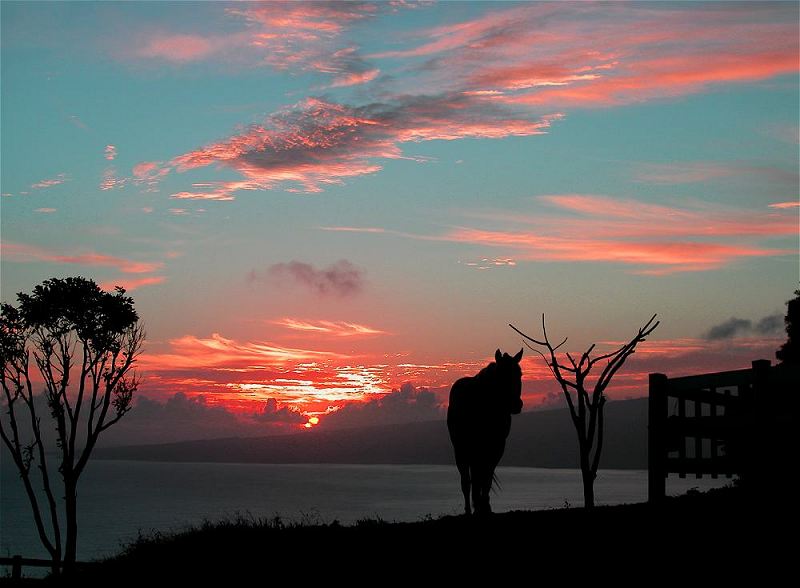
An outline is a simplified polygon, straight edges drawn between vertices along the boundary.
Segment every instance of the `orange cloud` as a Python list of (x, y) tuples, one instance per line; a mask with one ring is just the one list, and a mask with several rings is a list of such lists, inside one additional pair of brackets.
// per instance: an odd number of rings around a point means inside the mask
[(108, 280), (101, 283), (100, 287), (105, 290), (111, 290), (118, 286), (124, 287), (126, 291), (130, 292), (142, 287), (162, 283), (166, 281), (165, 276), (148, 276), (150, 277), (132, 278), (124, 277), (120, 279)]
[(364, 325), (342, 321), (329, 321), (325, 320), (313, 321), (300, 320), (286, 317), (272, 322), (288, 329), (297, 331), (341, 337), (348, 337), (369, 336), (385, 334), (385, 331), (380, 330)]
[(191, 368), (209, 368), (214, 369), (229, 368), (256, 369), (260, 366), (271, 365), (281, 365), (291, 362), (310, 362), (328, 360), (345, 357), (338, 354), (322, 351), (316, 351), (284, 347), (264, 342), (240, 342), (215, 333), (209, 338), (201, 338), (189, 335), (170, 341), (171, 353), (146, 356), (142, 363), (145, 367), (152, 368), (186, 369)]
[(162, 268), (164, 264), (160, 262), (140, 262), (94, 252), (83, 253), (68, 255), (54, 252), (41, 247), (23, 244), (3, 242), (2, 254), (3, 258), (9, 261), (25, 262), (36, 261), (94, 266), (112, 267), (124, 273), (140, 274), (153, 272)]

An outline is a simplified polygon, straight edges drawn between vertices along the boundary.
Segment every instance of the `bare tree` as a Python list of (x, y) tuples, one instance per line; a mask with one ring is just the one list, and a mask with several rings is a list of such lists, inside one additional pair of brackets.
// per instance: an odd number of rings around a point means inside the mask
[[(75, 564), (77, 543), (77, 485), (101, 433), (117, 422), (129, 411), (139, 380), (131, 370), (142, 348), (144, 335), (130, 297), (119, 287), (114, 293), (104, 292), (93, 281), (78, 277), (46, 280), (30, 294), (18, 293), (18, 307), (3, 303), (0, 315), (0, 375), (5, 413), (0, 420), (0, 435), (18, 470), (32, 509), (35, 524), (41, 541), (51, 557), (53, 574), (58, 575), (62, 568), (68, 572)], [(41, 413), (47, 410), (54, 426), (57, 468), (53, 471), (53, 456), (48, 454), (48, 438), (53, 438), (43, 426)], [(55, 471), (62, 478), (64, 503), (62, 522), (54, 478)], [(45, 388), (41, 396), (34, 395), (34, 387)], [(36, 493), (37, 477), (43, 493)], [(40, 411), (42, 396), (47, 409)], [(35, 477), (34, 463), (40, 475)]]
[[(634, 353), (638, 343), (643, 341), (658, 325), (655, 314), (630, 341), (614, 351), (594, 358), (589, 357), (596, 345), (592, 344), (577, 361), (569, 352), (564, 353), (569, 365), (557, 358), (557, 350), (566, 343), (567, 337), (554, 347), (549, 340), (543, 313), (542, 318), (542, 328), (543, 340), (534, 339), (510, 324), (511, 328), (524, 337), (526, 345), (543, 357), (553, 376), (562, 388), (578, 438), (580, 465), (583, 482), (584, 506), (591, 509), (594, 505), (594, 486), (603, 445), (604, 425), (603, 411), (606, 400), (604, 393), (614, 376), (630, 355)], [(594, 366), (600, 361), (606, 361), (604, 368), (592, 385), (587, 379)], [(545, 352), (530, 345), (528, 341), (543, 348)]]

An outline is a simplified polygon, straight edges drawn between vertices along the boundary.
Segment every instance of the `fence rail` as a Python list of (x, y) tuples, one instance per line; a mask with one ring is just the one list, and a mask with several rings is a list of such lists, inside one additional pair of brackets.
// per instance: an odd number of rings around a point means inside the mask
[[(0, 566), (11, 566), (11, 580), (22, 580), (22, 567), (29, 567), (52, 568), (53, 564), (52, 560), (35, 558), (25, 558), (18, 555), (10, 557), (0, 557)], [(74, 566), (82, 568), (92, 564), (84, 562), (75, 562)], [(63, 561), (58, 567), (64, 568)]]
[(769, 360), (753, 361), (751, 369), (668, 378), (665, 374), (652, 373), (649, 377), (648, 450), (648, 499), (653, 502), (662, 499), (666, 492), (666, 479), (669, 474), (704, 476), (737, 475), (744, 480), (759, 481), (774, 476), (775, 471), (788, 469), (786, 455), (789, 445), (787, 440), (797, 419), (797, 395), (792, 392), (800, 388), (800, 369), (788, 366), (772, 366)]

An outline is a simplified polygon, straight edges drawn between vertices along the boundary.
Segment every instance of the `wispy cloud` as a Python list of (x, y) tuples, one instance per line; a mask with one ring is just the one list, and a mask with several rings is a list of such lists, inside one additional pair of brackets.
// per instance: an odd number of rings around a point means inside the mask
[(9, 242), (3, 242), (2, 255), (7, 261), (24, 262), (34, 261), (106, 267), (114, 268), (123, 273), (135, 274), (150, 273), (163, 268), (163, 262), (148, 262), (136, 261), (95, 252), (86, 252), (67, 254), (36, 246)]
[(130, 292), (145, 286), (160, 284), (166, 282), (166, 277), (162, 276), (150, 276), (138, 278), (133, 278), (126, 276), (121, 278), (103, 281), (100, 285), (105, 290), (111, 290), (117, 286), (123, 287), (126, 291)]
[(105, 160), (112, 161), (117, 157), (117, 151), (116, 146), (110, 144), (105, 146), (104, 153)]
[(489, 10), (474, 19), (417, 31), (422, 42), (415, 47), (377, 54), (375, 58), (429, 59), (423, 72), (429, 83), (448, 88), (459, 82), (462, 90), (482, 92), (487, 99), (519, 105), (570, 107), (605, 107), (702, 92), (721, 84), (758, 81), (797, 72), (798, 39), (794, 25), (798, 15), (797, 7), (782, 4), (738, 5), (723, 3), (691, 7), (652, 3), (633, 6), (584, 3), (520, 4), (509, 8)]
[(464, 265), (480, 270), (485, 270), (500, 267), (513, 267), (517, 265), (516, 261), (511, 258), (507, 257), (487, 258), (485, 257), (476, 261), (467, 261), (463, 262)]
[[(341, 184), (345, 178), (375, 173), (382, 168), (377, 160), (407, 158), (400, 149), (403, 144), (434, 140), (454, 140), (468, 138), (497, 138), (545, 134), (553, 121), (562, 117), (558, 114), (532, 117), (515, 115), (503, 107), (487, 104), (463, 94), (434, 96), (405, 96), (388, 103), (376, 103), (361, 107), (352, 107), (316, 98), (310, 98), (270, 116), (264, 125), (252, 125), (245, 132), (181, 155), (164, 165), (142, 167), (139, 172), (162, 176), (173, 170), (180, 172), (217, 164), (237, 170), (245, 181), (219, 184), (216, 189), (208, 192), (208, 198), (228, 197), (233, 190), (258, 189), (265, 190), (288, 184), (290, 190), (319, 193), (326, 185)], [(202, 198), (202, 192), (191, 191), (192, 198)]]
[(415, 234), (375, 228), (328, 227), (324, 230), (385, 234), (434, 241), (447, 241), (501, 249), (505, 255), (485, 259), (496, 259), (614, 263), (626, 266), (636, 273), (654, 275), (712, 270), (727, 266), (740, 259), (796, 254), (796, 250), (776, 248), (761, 244), (762, 240), (799, 234), (795, 215), (774, 211), (764, 212), (701, 204), (691, 207), (659, 205), (628, 199), (582, 194), (542, 195), (536, 200), (551, 207), (534, 213), (471, 213), (466, 216), (483, 220), (480, 227), (459, 226), (438, 234)]
[(31, 189), (45, 189), (59, 185), (69, 181), (69, 177), (64, 173), (59, 173), (56, 177), (52, 178), (43, 179), (31, 185)]
[(343, 36), (351, 26), (386, 11), (387, 6), (380, 3), (354, 1), (350, 2), (286, 2), (246, 3), (225, 8), (224, 13), (228, 18), (231, 27), (241, 27), (226, 34), (178, 33), (163, 30), (139, 31), (131, 42), (132, 48), (122, 48), (121, 54), (129, 58), (170, 62), (177, 65), (212, 60), (252, 67), (265, 66), (278, 70), (323, 74), (334, 78), (328, 87), (343, 87), (366, 83), (376, 78), (380, 70), (369, 64), (360, 54), (359, 48)]
[(106, 191), (123, 188), (127, 183), (127, 178), (121, 178), (117, 176), (117, 169), (113, 166), (108, 166), (103, 172), (103, 176), (99, 187), (101, 191)]
[(725, 178), (747, 176), (752, 177), (761, 181), (797, 186), (800, 181), (800, 177), (797, 170), (788, 170), (773, 166), (754, 165), (747, 162), (690, 162), (674, 163), (651, 164), (639, 164), (635, 177), (638, 181), (657, 184), (676, 184), (705, 182)]
[(206, 368), (223, 370), (228, 369), (257, 369), (261, 366), (269, 366), (282, 365), (293, 362), (308, 362), (341, 359), (345, 356), (331, 352), (288, 347), (261, 341), (238, 341), (215, 333), (209, 338), (188, 335), (169, 341), (169, 352), (161, 354), (150, 354), (142, 357), (142, 364), (145, 369), (171, 369)]
[(313, 321), (303, 320), (286, 317), (278, 320), (272, 321), (276, 324), (291, 330), (309, 333), (334, 336), (337, 337), (356, 337), (371, 336), (385, 334), (385, 331), (373, 328), (365, 325), (343, 321), (333, 321), (323, 320)]
[(34, 212), (43, 213), (48, 214), (56, 212), (58, 210), (55, 208), (46, 207), (42, 207), (34, 210)]

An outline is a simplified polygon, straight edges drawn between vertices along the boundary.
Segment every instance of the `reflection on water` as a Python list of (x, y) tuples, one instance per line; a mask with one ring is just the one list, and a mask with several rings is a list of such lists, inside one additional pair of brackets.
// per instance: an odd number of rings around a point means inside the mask
[[(351, 523), (361, 518), (376, 517), (391, 521), (416, 521), (428, 515), (460, 514), (462, 508), (457, 469), (453, 466), (421, 465), (299, 465), (176, 463), (100, 460), (90, 463), (79, 485), (79, 559), (84, 560), (114, 554), (125, 543), (134, 539), (139, 532), (166, 531), (242, 513), (254, 517), (281, 516), (285, 519)], [(501, 488), (491, 500), (496, 512), (523, 509), (539, 509), (582, 505), (581, 479), (579, 470), (499, 467), (497, 471)], [(3, 461), (0, 482), (0, 552), (3, 556), (19, 554), (29, 557), (47, 557), (36, 534), (26, 496), (12, 464)], [(647, 473), (641, 470), (609, 470), (600, 472), (596, 485), (598, 505), (646, 501)], [(703, 489), (727, 484), (727, 480), (669, 478), (668, 491), (677, 495), (694, 486)]]

